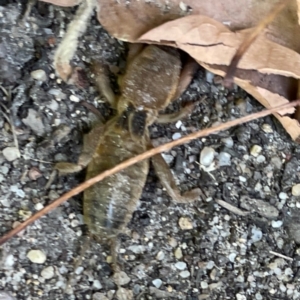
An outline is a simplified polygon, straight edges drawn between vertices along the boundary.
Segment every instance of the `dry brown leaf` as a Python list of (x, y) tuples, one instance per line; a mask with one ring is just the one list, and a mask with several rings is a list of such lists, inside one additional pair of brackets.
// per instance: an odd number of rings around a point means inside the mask
[[(239, 63), (239, 68), (235, 75), (234, 81), (240, 86), (262, 103), (265, 107), (270, 108), (289, 101), (297, 97), (297, 81), (300, 76), (300, 55), (296, 52), (292, 50), (267, 39), (265, 35), (261, 35), (253, 44), (244, 55)], [(139, 42), (152, 42), (175, 46), (191, 55), (199, 64), (216, 74), (224, 76), (233, 56), (247, 34), (249, 33), (250, 29), (234, 32), (230, 31), (227, 27), (212, 19), (205, 16), (188, 16), (183, 18), (168, 22), (146, 33), (140, 38)], [(300, 135), (300, 130), (298, 122), (288, 117), (281, 117), (278, 113), (275, 115), (293, 138), (297, 140)]]
[[(260, 20), (266, 16), (278, 1), (270, 0), (265, 1), (255, 0), (239, 0), (238, 2), (233, 0), (216, 0), (212, 1), (202, 0), (154, 0), (150, 1), (146, 0), (133, 0), (129, 1), (123, 0), (116, 1), (110, 0), (98, 0), (101, 6), (101, 10), (98, 13), (99, 22), (107, 29), (110, 34), (120, 39), (134, 42), (137, 38), (151, 29), (168, 21), (182, 17), (188, 14), (208, 16), (225, 25), (230, 29), (234, 31), (254, 27)], [(295, 50), (300, 50), (300, 40), (294, 38), (298, 33), (297, 2), (293, 0), (267, 29), (268, 38), (278, 43)]]
[(56, 5), (66, 7), (70, 7), (78, 5), (81, 1), (82, 0), (38, 0), (40, 1)]

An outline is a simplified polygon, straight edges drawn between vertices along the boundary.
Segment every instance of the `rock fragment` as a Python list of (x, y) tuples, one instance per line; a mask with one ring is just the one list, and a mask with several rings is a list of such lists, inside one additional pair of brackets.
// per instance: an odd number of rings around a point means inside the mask
[(193, 224), (190, 218), (185, 217), (181, 217), (179, 220), (179, 225), (182, 230), (188, 230), (193, 229)]
[(27, 253), (27, 257), (31, 262), (39, 264), (42, 264), (46, 261), (46, 257), (45, 253), (40, 250), (31, 250)]
[(13, 147), (7, 147), (2, 150), (2, 153), (6, 160), (11, 161), (13, 161), (20, 157), (20, 153), (18, 149), (19, 148)]
[(49, 266), (45, 268), (41, 271), (41, 276), (46, 279), (50, 279), (53, 278), (55, 273), (54, 274), (54, 270), (53, 266)]
[(30, 74), (33, 79), (43, 82), (47, 80), (47, 75), (45, 71), (41, 69), (37, 69), (39, 70), (32, 71)]
[(292, 195), (295, 196), (300, 196), (300, 184), (297, 184), (293, 186), (292, 189)]
[(244, 196), (242, 197), (241, 198), (241, 207), (252, 212), (256, 212), (262, 216), (271, 219), (278, 217), (279, 213), (277, 209), (273, 206), (267, 202), (262, 200), (250, 198), (248, 196)]
[(209, 167), (212, 163), (214, 159), (215, 151), (212, 147), (204, 147), (201, 152), (200, 155), (200, 164), (204, 166)]

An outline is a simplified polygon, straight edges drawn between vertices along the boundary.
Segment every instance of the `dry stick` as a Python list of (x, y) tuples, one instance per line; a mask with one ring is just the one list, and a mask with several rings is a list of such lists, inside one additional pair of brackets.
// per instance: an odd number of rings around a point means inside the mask
[(280, 12), (291, 0), (283, 0), (277, 4), (263, 20), (261, 20), (249, 35), (242, 43), (236, 52), (227, 70), (227, 73), (224, 79), (224, 84), (226, 87), (230, 87), (233, 81), (233, 78), (238, 64), (240, 60), (244, 54), (259, 35), (275, 18)]
[(129, 159), (106, 171), (86, 181), (62, 196), (35, 214), (0, 238), (0, 245), (1, 245), (17, 234), (35, 221), (51, 211), (72, 197), (78, 194), (89, 187), (105, 178), (123, 170), (124, 169), (136, 163), (160, 153), (167, 151), (176, 146), (184, 144), (198, 138), (206, 136), (224, 130), (226, 130), (234, 126), (248, 122), (255, 119), (261, 118), (284, 109), (300, 105), (300, 99), (295, 101), (279, 106), (256, 113), (228, 122), (190, 134), (182, 138), (162, 145)]

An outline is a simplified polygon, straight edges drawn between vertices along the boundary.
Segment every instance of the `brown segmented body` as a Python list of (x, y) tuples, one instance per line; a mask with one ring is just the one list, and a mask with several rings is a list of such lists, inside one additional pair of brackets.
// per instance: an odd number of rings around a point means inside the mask
[[(148, 46), (130, 63), (120, 84), (121, 94), (118, 100), (118, 107), (119, 117), (131, 105), (139, 111), (147, 111), (149, 120), (146, 124), (152, 123), (160, 110), (168, 105), (175, 93), (178, 84), (181, 67), (181, 62), (177, 51), (166, 51), (156, 46)], [(107, 178), (88, 189), (84, 193), (84, 219), (89, 228), (91, 234), (102, 240), (116, 235), (121, 232), (130, 220), (136, 208), (144, 187), (149, 169), (149, 160), (145, 160)], [(86, 179), (93, 177), (127, 159), (144, 152), (149, 144), (149, 133), (147, 127), (142, 136), (132, 138), (128, 129), (118, 126), (118, 116), (110, 121), (102, 139), (88, 166)]]
[[(84, 219), (89, 228), (91, 234), (102, 240), (113, 237), (118, 234), (129, 221), (136, 207), (144, 186), (148, 172), (149, 166), (148, 160), (145, 160), (130, 167), (95, 184), (84, 192)], [(143, 152), (146, 150), (145, 139), (141, 139), (138, 143), (132, 140), (128, 130), (120, 128), (115, 118), (109, 125), (92, 159), (88, 165), (86, 179), (91, 178), (104, 171), (113, 167), (119, 163)]]

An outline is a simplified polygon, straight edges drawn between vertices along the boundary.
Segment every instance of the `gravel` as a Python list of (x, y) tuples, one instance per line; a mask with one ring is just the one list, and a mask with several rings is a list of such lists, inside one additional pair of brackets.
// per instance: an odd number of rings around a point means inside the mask
[[(267, 117), (177, 147), (163, 155), (183, 192), (199, 186), (203, 192), (202, 198), (193, 203), (179, 205), (171, 200), (151, 168), (141, 199), (139, 208), (134, 213), (126, 231), (119, 236), (120, 246), (119, 257), (122, 267), (117, 279), (113, 275), (110, 245), (92, 239), (81, 261), (77, 264), (85, 238), (83, 223), (82, 195), (77, 195), (55, 210), (28, 227), (0, 248), (0, 299), (92, 299), (96, 300), (117, 299), (184, 299), (189, 300), (210, 299), (300, 299), (299, 277), (300, 253), (300, 198), (300, 147), (292, 141), (274, 117)], [(2, 235), (84, 180), (84, 172), (54, 179), (48, 190), (44, 189), (51, 175), (53, 164), (59, 160), (76, 161), (82, 148), (83, 134), (87, 132), (94, 120), (93, 114), (78, 102), (83, 100), (97, 107), (107, 120), (112, 113), (96, 90), (88, 70), (90, 60), (100, 60), (115, 70), (124, 71), (126, 45), (114, 39), (93, 19), (86, 34), (79, 42), (79, 48), (72, 63), (86, 71), (86, 84), (84, 88), (66, 84), (56, 77), (52, 66), (54, 51), (74, 13), (73, 8), (60, 8), (40, 2), (36, 4), (25, 23), (20, 21), (24, 1), (10, 1), (6, 6), (0, 6), (0, 51), (6, 55), (0, 55), (0, 83), (7, 91), (12, 90), (12, 100), (0, 90), (2, 104), (10, 110), (11, 121), (0, 120), (0, 234)], [(189, 133), (263, 109), (256, 101), (236, 86), (230, 90), (223, 88), (221, 77), (199, 69), (190, 86), (180, 100), (170, 105), (166, 112), (177, 111), (184, 102), (195, 101), (195, 108), (190, 118), (166, 125), (154, 124), (151, 128), (151, 137), (155, 145), (176, 139)], [(11, 124), (15, 129), (18, 145), (15, 144)]]

